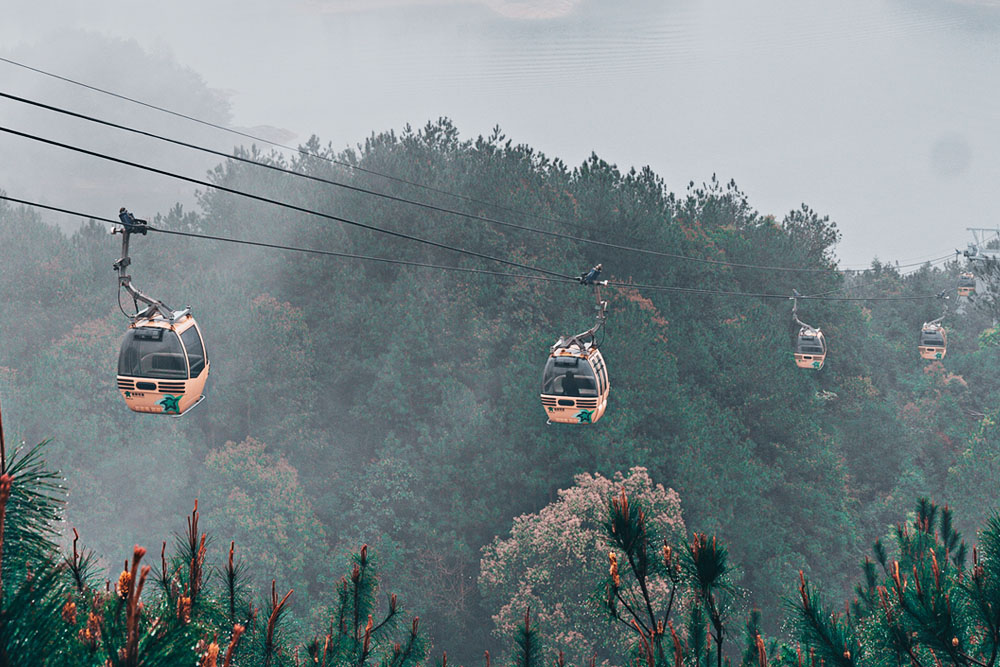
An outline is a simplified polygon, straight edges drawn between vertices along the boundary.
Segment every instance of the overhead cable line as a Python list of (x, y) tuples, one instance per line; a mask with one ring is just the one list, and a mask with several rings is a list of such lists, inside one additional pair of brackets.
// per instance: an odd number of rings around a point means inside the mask
[(377, 227), (338, 216), (317, 211), (286, 202), (242, 191), (149, 166), (45, 138), (0, 126), (0, 131), (36, 141), (132, 167), (236, 195), (349, 225), (443, 249), (492, 261), (565, 279), (573, 277), (545, 269), (456, 247), (407, 234)]
[[(801, 298), (814, 298), (820, 296), (824, 296), (842, 291), (862, 289), (876, 284), (883, 278), (888, 276), (881, 276), (869, 282), (854, 285), (846, 284), (836, 288), (826, 291), (807, 296)], [(942, 263), (955, 255), (955, 253), (949, 253), (949, 254), (939, 257), (922, 261), (917, 263), (900, 265), (885, 265), (886, 267), (894, 269), (907, 268), (917, 266), (921, 267), (926, 266), (935, 266)], [(911, 275), (917, 271), (912, 271), (909, 273), (901, 273), (900, 276)], [(872, 270), (868, 269), (865, 273)]]
[(270, 140), (260, 136), (238, 130), (192, 116), (63, 76), (4, 57), (0, 57), (0, 61), (103, 94), (199, 124), (275, 147), (294, 152), (304, 156), (315, 158), (353, 170), (440, 194), (471, 203), (488, 206), (527, 217), (531, 217), (567, 225), (572, 224), (560, 219), (523, 211), (499, 204), (478, 199), (362, 167), (345, 161), (339, 160)]
[[(252, 134), (221, 125), (92, 85), (88, 84), (7, 58), (0, 56), (0, 61), (38, 73), (58, 80), (196, 123), (279, 148), (297, 153), (302, 156), (318, 159), (350, 169), (448, 196), (471, 203), (487, 206), (519, 215), (577, 228), (581, 227), (565, 220), (518, 209), (493, 202), (489, 202), (358, 166), (349, 162), (335, 159), (299, 148), (286, 145)], [(859, 271), (868, 269), (800, 269), (785, 267), (759, 267), (752, 265), (725, 262), (663, 253), (669, 257), (712, 264), (728, 264), (733, 266), (751, 268), (767, 268), (779, 270), (808, 272)], [(582, 227), (592, 231), (598, 231), (588, 227)], [(460, 215), (471, 215), (455, 212)]]
[[(883, 268), (890, 268), (895, 269), (919, 267), (929, 263), (933, 265), (933, 264), (952, 257), (956, 254), (953, 251), (946, 254), (935, 258), (920, 260), (922, 261), (903, 264), (883, 265)], [(849, 271), (852, 273), (862, 274), (874, 270), (870, 267), (866, 269), (856, 270)]]
[[(825, 291), (808, 295), (800, 295), (800, 299), (816, 299), (841, 292), (847, 291), (860, 290), (875, 286), (883, 279), (889, 276), (880, 276), (880, 277), (864, 283), (853, 285), (843, 285), (840, 287)], [(953, 255), (947, 255), (938, 258), (911, 265), (902, 265), (896, 268), (919, 266), (920, 268), (898, 274), (899, 278), (908, 277), (914, 275), (921, 270), (925, 266), (930, 267), (934, 267), (942, 264)], [(942, 295), (939, 293), (933, 296), (937, 298)], [(926, 298), (932, 298), (929, 294)]]
[[(570, 277), (552, 277), (527, 274), (515, 274), (477, 269), (439, 265), (387, 258), (353, 254), (253, 241), (243, 239), (157, 228), (150, 225), (147, 230), (154, 232), (186, 237), (319, 255), (403, 265), (414, 267), (549, 282), (558, 282), (578, 284), (578, 279)], [(784, 294), (741, 292), (659, 285), (646, 285), (612, 281), (607, 284), (612, 287), (674, 292), (689, 294), (744, 297), (788, 300), (792, 296)], [(124, 225), (121, 221), (12, 197), (0, 193), (0, 199), (27, 206), (48, 210), (116, 225)], [(938, 295), (900, 297), (847, 297), (801, 296), (797, 298), (824, 301), (879, 301), (924, 300), (938, 297)]]
[[(761, 293), (712, 290), (703, 288), (691, 288), (670, 286), (635, 284), (609, 281), (609, 286), (616, 287), (655, 291), (666, 291), (696, 294), (760, 298), (765, 299), (781, 299), (788, 300), (793, 299), (792, 295), (784, 294)], [(838, 297), (815, 295), (808, 295), (796, 297), (801, 300), (832, 301), (895, 301), (926, 300), (939, 298), (938, 294), (889, 297)]]
[[(454, 266), (440, 265), (381, 257), (331, 251), (263, 242), (212, 235), (159, 228), (147, 224), (146, 229), (151, 232), (252, 246), (348, 259), (354, 259), (464, 273), (482, 274), (497, 277), (504, 277), (551, 282), (578, 283), (574, 278), (559, 278), (529, 274), (514, 274), (503, 272)], [(0, 193), (0, 199), (35, 208), (43, 209), (110, 224), (123, 226), (121, 221), (12, 197)]]
[(806, 273), (833, 273), (842, 271), (834, 268), (811, 268), (758, 265), (696, 257), (606, 242), (522, 225), (486, 216), (479, 215), (385, 193), (316, 176), (194, 144), (98, 118), (88, 115), (0, 91), (0, 98), (4, 98), (91, 122), (228, 159), (297, 177), (437, 212), (551, 237), (618, 250), (706, 264), (728, 266), (737, 268)]

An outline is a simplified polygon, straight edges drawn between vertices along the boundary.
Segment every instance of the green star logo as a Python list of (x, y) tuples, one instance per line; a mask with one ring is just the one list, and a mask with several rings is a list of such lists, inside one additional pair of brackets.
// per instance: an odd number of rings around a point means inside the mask
[(937, 352), (935, 355), (935, 359), (940, 359), (942, 358), (942, 354), (941, 352)]
[(592, 420), (593, 410), (581, 410), (576, 416), (578, 420), (578, 423), (593, 423)]
[(813, 361), (812, 364), (813, 368), (818, 370), (819, 369), (820, 369), (822, 365), (821, 362), (817, 361)]
[(165, 395), (159, 403), (163, 408), (164, 413), (174, 413), (179, 414), (179, 402), (183, 395), (174, 396), (170, 395)]

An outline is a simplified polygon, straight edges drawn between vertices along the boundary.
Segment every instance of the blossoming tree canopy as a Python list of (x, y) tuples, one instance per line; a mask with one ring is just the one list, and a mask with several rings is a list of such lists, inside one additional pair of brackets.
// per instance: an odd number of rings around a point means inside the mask
[[(678, 493), (653, 482), (645, 468), (633, 467), (627, 474), (617, 473), (610, 479), (598, 474), (577, 474), (574, 486), (559, 491), (557, 500), (536, 513), (515, 517), (509, 537), (498, 537), (484, 548), (478, 585), (495, 612), (493, 618), (496, 635), (510, 637), (523, 622), (524, 610), (530, 607), (551, 648), (564, 651), (569, 663), (589, 661), (595, 647), (602, 647), (622, 656), (628, 647), (627, 637), (608, 625), (598, 599), (602, 592), (595, 590), (595, 585), (607, 576), (609, 548), (603, 526), (607, 519), (608, 499), (624, 490), (632, 502), (642, 505), (659, 536), (674, 544), (681, 544), (686, 537)], [(666, 590), (670, 583), (657, 577), (652, 584)]]

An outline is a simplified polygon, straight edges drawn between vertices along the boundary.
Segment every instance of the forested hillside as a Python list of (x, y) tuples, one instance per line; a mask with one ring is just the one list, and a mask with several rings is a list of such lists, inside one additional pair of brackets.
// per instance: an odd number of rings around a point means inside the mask
[[(867, 272), (838, 272), (835, 223), (806, 205), (785, 214), (760, 213), (734, 183), (667, 184), (648, 169), (623, 171), (596, 156), (573, 168), (500, 134), (468, 140), (448, 120), (372, 136), (354, 150), (336, 151), (313, 138), (306, 150), (337, 161), (244, 151), (239, 154), (319, 177), (570, 236), (575, 240), (494, 225), (227, 161), (210, 173), (215, 184), (572, 276), (602, 262), (605, 277), (636, 286), (606, 289), (610, 313), (601, 344), (612, 386), (607, 414), (593, 427), (548, 426), (538, 396), (542, 366), (554, 339), (591, 326), (593, 293), (577, 285), (300, 254), (159, 234), (133, 238), (131, 275), (138, 286), (175, 307), (190, 305), (204, 333), (212, 368), (206, 403), (181, 420), (129, 413), (114, 387), (114, 368), (124, 328), (111, 267), (120, 247), (105, 225), (90, 221), (70, 236), (40, 222), (33, 209), (0, 204), (0, 395), (8, 441), (50, 440), (45, 458), (70, 481), (64, 533), (75, 527), (113, 577), (121, 554), (137, 542), (154, 550), (196, 499), (220, 554), (232, 539), (255, 555), (250, 573), (260, 587), (296, 588), (288, 617), (309, 627), (363, 542), (376, 554), (384, 584), (418, 613), (435, 649), (470, 664), (485, 648), (509, 646), (508, 597), (480, 572), (505, 539), (518, 540), (517, 517), (556, 507), (581, 477), (610, 480), (641, 467), (653, 484), (675, 492), (674, 528), (716, 536), (729, 546), (738, 609), (761, 608), (763, 628), (779, 633), (786, 598), (798, 594), (799, 570), (838, 600), (847, 597), (858, 561), (923, 495), (953, 507), (966, 535), (987, 522), (1000, 495), (996, 306), (988, 294), (961, 300), (954, 294), (959, 262), (902, 270), (876, 259)], [(208, 189), (200, 193), (198, 210), (147, 211), (142, 200), (120, 203), (158, 227), (439, 265), (505, 271), (495, 264)], [(791, 300), (792, 291), (872, 300), (800, 300), (799, 317), (825, 332), (830, 350), (822, 372), (799, 371), (792, 362)], [(950, 339), (945, 360), (925, 363), (916, 353), (920, 325), (944, 313)], [(541, 633), (568, 632), (554, 615), (537, 619)], [(711, 262), (639, 253), (608, 245), (644, 248)], [(379, 179), (371, 170), (440, 190)]]

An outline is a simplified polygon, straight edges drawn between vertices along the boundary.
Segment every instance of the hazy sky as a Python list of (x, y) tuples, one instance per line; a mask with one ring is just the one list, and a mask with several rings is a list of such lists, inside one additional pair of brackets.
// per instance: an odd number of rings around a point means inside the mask
[[(103, 38), (134, 40), (150, 57), (178, 63), (228, 100), (233, 125), (281, 127), (293, 144), (314, 134), (338, 148), (356, 144), (371, 133), (449, 116), (467, 139), (500, 125), (507, 136), (575, 166), (593, 152), (623, 168), (650, 164), (679, 193), (692, 180), (735, 179), (760, 211), (780, 216), (803, 201), (835, 219), (844, 234), (838, 253), (846, 265), (865, 265), (873, 258), (909, 260), (937, 256), (966, 245), (968, 226), (996, 226), (994, 187), (1000, 181), (997, 68), (1000, 63), (1000, 5), (942, 0), (771, 0), (759, 3), (736, 0), (520, 0), (220, 0), (208, 3), (181, 0), (153, 5), (121, 1), (19, 3), (0, 23), (0, 54), (104, 85), (121, 51), (105, 47), (101, 59), (83, 59), (87, 34), (96, 49)], [(23, 171), (26, 161), (46, 173), (59, 173), (59, 153), (8, 140), (1, 143), (0, 186), (15, 197), (15, 185), (48, 202), (72, 205), (78, 182), (36, 182), (38, 170)], [(38, 92), (37, 77), (0, 62), (0, 89)], [(45, 133), (52, 122), (0, 104), (0, 119)], [(209, 140), (204, 132), (146, 113), (142, 127)], [(156, 92), (156, 81), (145, 81), (150, 90), (122, 77), (118, 91), (138, 97)], [(125, 104), (100, 102), (64, 86), (58, 103)], [(175, 183), (155, 203), (192, 199)], [(231, 148), (233, 137), (215, 136), (215, 147)], [(199, 177), (211, 163), (201, 160), (191, 173)], [(109, 192), (107, 206), (116, 211), (120, 197)]]

